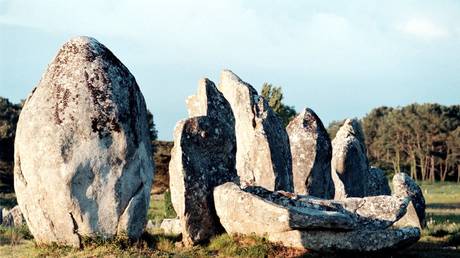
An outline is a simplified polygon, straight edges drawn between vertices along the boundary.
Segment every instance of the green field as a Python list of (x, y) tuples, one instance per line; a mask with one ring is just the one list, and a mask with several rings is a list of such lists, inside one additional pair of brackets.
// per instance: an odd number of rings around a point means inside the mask
[[(324, 257), (324, 255), (274, 245), (262, 238), (254, 236), (237, 236), (231, 237), (226, 234), (217, 237), (205, 245), (188, 248), (181, 246), (180, 237), (163, 235), (160, 230), (147, 231), (138, 242), (132, 243), (125, 239), (117, 239), (109, 241), (98, 240), (85, 243), (83, 250), (66, 247), (47, 246), (37, 247), (26, 228), (10, 229), (0, 227), (0, 257), (45, 257), (49, 256), (88, 257), (103, 257), (107, 256), (126, 257), (215, 257), (296, 257), (300, 256), (307, 257)], [(460, 185), (453, 183), (439, 183), (429, 184), (423, 183), (421, 184), (427, 203), (427, 218), (428, 224), (419, 242), (410, 248), (391, 255), (391, 257), (460, 257)], [(147, 215), (157, 227), (163, 218), (174, 216), (170, 206), (165, 200), (164, 195), (152, 195), (151, 206)], [(14, 198), (9, 194), (8, 196), (0, 196), (0, 205), (14, 205)], [(386, 254), (372, 255), (361, 255), (359, 257), (390, 257)], [(344, 257), (340, 255), (328, 255), (328, 257)]]

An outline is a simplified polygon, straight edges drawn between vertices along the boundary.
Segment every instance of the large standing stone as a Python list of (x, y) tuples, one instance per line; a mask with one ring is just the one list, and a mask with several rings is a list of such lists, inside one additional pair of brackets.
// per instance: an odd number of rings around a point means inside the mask
[(197, 95), (190, 97), (187, 102), (191, 118), (179, 121), (175, 128), (174, 139), (174, 145), (169, 169), (170, 175), (170, 185), (172, 202), (175, 210), (179, 217), (182, 228), (183, 241), (188, 245), (206, 241), (222, 229), (215, 212), (212, 192), (214, 187), (225, 182), (236, 180), (235, 159), (236, 144), (234, 128), (234, 118), (229, 104), (211, 81), (206, 79), (200, 81)]
[(393, 195), (398, 196), (405, 197), (407, 196), (411, 198), (413, 204), (420, 222), (420, 224), (423, 228), (426, 224), (425, 215), (425, 207), (426, 209), (425, 201), (422, 190), (417, 184), (410, 176), (405, 173), (396, 173), (393, 178)]
[(17, 125), (15, 145), (15, 188), (19, 205), (36, 242), (48, 244), (53, 243), (77, 246), (81, 244), (81, 237), (99, 236), (109, 238), (118, 235), (126, 235), (131, 238), (139, 238), (145, 226), (153, 174), (152, 152), (147, 121), (147, 112), (144, 99), (134, 78), (125, 66), (108, 49), (93, 38), (77, 37), (64, 44), (50, 65), (39, 83), (26, 100)]
[(294, 192), (300, 194), (307, 194), (322, 198), (330, 199), (334, 197), (334, 185), (331, 176), (331, 166), (332, 148), (329, 136), (321, 121), (314, 111), (306, 107), (302, 112), (291, 121), (287, 127), (287, 132), (289, 136), (290, 146), (292, 158), (292, 169), (294, 188)]
[(254, 88), (229, 70), (224, 70), (221, 75), (221, 80), (219, 89), (223, 94), (230, 104), (235, 118), (235, 130), (237, 146), (236, 159), (236, 169), (242, 185), (259, 185), (271, 190), (282, 190), (293, 192), (291, 156), (288, 135), (280, 120), (268, 105), (267, 101), (263, 97), (259, 96)]
[(366, 190), (368, 186), (369, 175), (368, 168), (369, 170), (368, 160), (366, 154), (366, 149), (364, 141), (364, 136), (359, 122), (355, 119), (347, 119), (337, 133), (336, 136), (332, 142), (333, 150), (331, 165), (332, 165), (332, 176), (335, 186), (335, 199), (342, 199), (348, 197), (363, 197), (367, 195)]

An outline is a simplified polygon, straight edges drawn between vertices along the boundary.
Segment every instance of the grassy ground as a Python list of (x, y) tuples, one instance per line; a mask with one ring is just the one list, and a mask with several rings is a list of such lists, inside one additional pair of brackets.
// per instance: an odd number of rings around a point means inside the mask
[[(325, 257), (320, 254), (282, 247), (269, 243), (266, 239), (254, 236), (237, 236), (231, 237), (227, 234), (223, 234), (213, 239), (207, 244), (191, 248), (183, 247), (178, 236), (166, 236), (159, 230), (155, 230), (145, 233), (139, 241), (132, 243), (125, 239), (117, 239), (109, 241), (98, 240), (85, 243), (83, 249), (66, 248), (53, 246), (36, 246), (26, 228), (12, 229), (0, 227), (0, 257), (56, 257), (60, 256), (77, 257), (177, 257), (302, 257)], [(422, 237), (418, 243), (406, 250), (390, 255), (394, 257), (460, 257), (460, 185), (450, 183), (421, 184), (427, 203), (427, 217), (428, 223), (427, 228), (423, 230)], [(165, 201), (165, 195), (152, 195), (151, 206), (148, 212), (148, 216), (153, 222), (157, 227), (164, 218), (176, 216), (171, 209), (170, 202)], [(10, 196), (0, 196), (0, 203), (13, 204), (15, 199)], [(360, 257), (391, 257), (386, 254), (367, 256), (360, 255)], [(339, 255), (328, 255), (328, 257), (343, 257), (343, 253)]]

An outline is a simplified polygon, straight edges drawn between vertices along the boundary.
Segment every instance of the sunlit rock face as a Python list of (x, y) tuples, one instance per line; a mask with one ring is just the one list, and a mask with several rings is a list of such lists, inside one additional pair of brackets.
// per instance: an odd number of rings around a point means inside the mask
[(98, 236), (108, 238), (120, 235), (126, 235), (131, 238), (139, 238), (145, 225), (153, 174), (152, 152), (147, 122), (147, 114), (145, 102), (134, 77), (109, 49), (94, 39), (87, 37), (77, 37), (64, 44), (42, 77), (39, 83), (26, 100), (18, 122), (15, 144), (15, 189), (19, 205), (30, 229), (37, 243), (56, 243), (66, 245), (80, 246), (82, 237)]
[(235, 130), (237, 147), (236, 158), (236, 168), (241, 184), (262, 186), (268, 189), (275, 190), (280, 190), (293, 191), (291, 155), (289, 145), (289, 141), (287, 133), (281, 121), (270, 107), (265, 99), (258, 95), (257, 91), (249, 84), (240, 79), (239, 77), (229, 70), (224, 70), (221, 74), (221, 80), (218, 88), (230, 104), (235, 120)]
[(265, 237), (272, 241), (286, 246), (309, 249), (317, 251), (377, 251), (389, 249), (397, 249), (409, 246), (419, 240), (421, 231), (416, 212), (409, 197), (389, 196), (376, 196), (361, 198), (346, 198), (342, 200), (327, 200), (280, 191), (273, 192), (261, 187), (251, 187), (241, 188), (233, 183), (226, 183), (215, 188), (214, 193), (215, 207), (221, 223), (228, 234), (254, 234)]

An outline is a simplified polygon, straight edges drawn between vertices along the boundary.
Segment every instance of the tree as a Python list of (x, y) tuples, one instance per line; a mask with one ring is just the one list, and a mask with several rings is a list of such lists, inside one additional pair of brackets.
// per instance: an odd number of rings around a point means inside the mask
[(283, 122), (284, 126), (287, 126), (289, 123), (297, 114), (294, 107), (285, 105), (283, 102), (283, 97), (284, 99), (283, 93), (281, 87), (276, 87), (268, 83), (264, 83), (262, 87), (261, 94), (268, 102), (269, 105), (273, 110), (280, 118)]
[(147, 114), (148, 126), (149, 130), (150, 140), (153, 141), (157, 140), (158, 134), (158, 130), (157, 132), (156, 126), (154, 122), (154, 118), (152, 113), (148, 110), (147, 109)]
[(0, 192), (9, 192), (13, 191), (13, 168), (14, 146), (14, 141), (16, 130), (16, 126), (22, 106), (21, 104), (14, 104), (10, 102), (7, 98), (0, 97)]
[(334, 120), (329, 123), (327, 130), (331, 140), (333, 140), (335, 137), (338, 131), (343, 124), (344, 124), (345, 120)]

